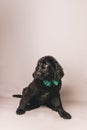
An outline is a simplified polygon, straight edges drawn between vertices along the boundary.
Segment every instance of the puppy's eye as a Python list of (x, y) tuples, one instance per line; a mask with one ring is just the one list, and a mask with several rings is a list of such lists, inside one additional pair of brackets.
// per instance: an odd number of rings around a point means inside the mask
[(46, 63), (45, 65), (46, 69), (48, 66)]
[(42, 69), (47, 69), (48, 67), (48, 65), (47, 64), (43, 64), (42, 67)]

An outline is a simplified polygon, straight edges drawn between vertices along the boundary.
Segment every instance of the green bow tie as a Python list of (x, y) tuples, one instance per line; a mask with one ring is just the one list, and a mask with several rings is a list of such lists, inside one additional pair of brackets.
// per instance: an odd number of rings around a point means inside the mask
[(43, 82), (45, 86), (50, 87), (51, 85), (52, 84), (56, 86), (58, 86), (59, 82), (55, 80), (52, 80), (51, 82), (47, 80), (44, 80)]

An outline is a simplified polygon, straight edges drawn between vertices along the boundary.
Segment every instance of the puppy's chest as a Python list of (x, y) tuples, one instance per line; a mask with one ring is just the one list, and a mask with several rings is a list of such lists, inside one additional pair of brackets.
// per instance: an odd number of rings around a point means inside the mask
[(51, 96), (53, 94), (49, 91), (43, 91), (41, 92), (40, 92), (37, 98), (38, 101), (42, 103), (46, 102)]
[(43, 93), (39, 94), (39, 97), (44, 99), (48, 97), (49, 97), (50, 93), (48, 92)]

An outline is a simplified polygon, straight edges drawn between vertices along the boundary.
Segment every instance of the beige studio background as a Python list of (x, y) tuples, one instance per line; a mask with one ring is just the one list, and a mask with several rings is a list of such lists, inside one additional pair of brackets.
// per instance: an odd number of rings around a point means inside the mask
[[(38, 130), (44, 128), (48, 130), (54, 129), (58, 129), (58, 128), (67, 130), (74, 129), (78, 130), (82, 129), (86, 130), (87, 112), (86, 113), (87, 105), (87, 1), (85, 0), (0, 0), (0, 97), (1, 97), (0, 101), (1, 117), (2, 125), (0, 126), (2, 130), (9, 129), (14, 129), (18, 130), (18, 128), (22, 130), (29, 127), (32, 130), (36, 129)], [(32, 112), (30, 112), (32, 118), (29, 118), (30, 114), (28, 113), (21, 117), (19, 117), (15, 114), (15, 110), (18, 104), (19, 99), (11, 99), (11, 95), (15, 93), (21, 93), (23, 87), (27, 86), (32, 79), (32, 74), (36, 65), (37, 60), (41, 57), (46, 55), (51, 55), (55, 57), (63, 67), (65, 72), (65, 76), (63, 79), (63, 87), (61, 92), (63, 101), (67, 110), (73, 115), (73, 119), (67, 123), (63, 120), (56, 116), (56, 113), (55, 114), (50, 111), (46, 108), (46, 110), (40, 108), (40, 114), (44, 112), (45, 115), (40, 116), (38, 110), (34, 111), (33, 118), (32, 116)], [(48, 116), (48, 123), (43, 126), (43, 123), (39, 126), (38, 121), (46, 120), (47, 114)], [(11, 124), (5, 122), (9, 125), (4, 125), (6, 115), (11, 122)], [(35, 117), (37, 117), (37, 124), (33, 125), (33, 119), (35, 123), (36, 121)], [(34, 118), (35, 111), (38, 113)], [(77, 125), (81, 120), (80, 127)], [(51, 113), (55, 115), (55, 116), (51, 117)], [(24, 122), (21, 124), (20, 119)], [(31, 122), (29, 126), (28, 120)], [(60, 121), (60, 125), (56, 122)], [(13, 116), (8, 117), (9, 114)], [(76, 104), (77, 108), (74, 108)], [(18, 118), (19, 122), (16, 122)], [(83, 104), (85, 105), (83, 109)], [(14, 122), (16, 123), (14, 127)], [(56, 121), (55, 125), (54, 121)], [(26, 122), (27, 119), (27, 124)]]

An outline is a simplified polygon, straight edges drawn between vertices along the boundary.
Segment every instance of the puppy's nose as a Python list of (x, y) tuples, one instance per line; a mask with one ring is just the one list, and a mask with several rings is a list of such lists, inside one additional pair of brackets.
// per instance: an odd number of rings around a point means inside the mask
[(37, 72), (37, 75), (38, 77), (42, 75), (41, 74), (40, 72)]

